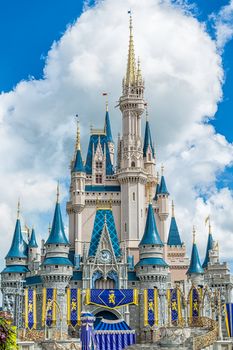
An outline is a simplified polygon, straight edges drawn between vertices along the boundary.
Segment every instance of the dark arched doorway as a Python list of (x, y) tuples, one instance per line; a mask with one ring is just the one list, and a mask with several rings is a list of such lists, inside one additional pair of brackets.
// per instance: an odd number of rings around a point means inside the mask
[(109, 320), (117, 320), (118, 318), (115, 314), (110, 311), (106, 310), (103, 310), (101, 311), (96, 314), (95, 315), (96, 319), (94, 324), (94, 328), (96, 328), (96, 327), (103, 318)]

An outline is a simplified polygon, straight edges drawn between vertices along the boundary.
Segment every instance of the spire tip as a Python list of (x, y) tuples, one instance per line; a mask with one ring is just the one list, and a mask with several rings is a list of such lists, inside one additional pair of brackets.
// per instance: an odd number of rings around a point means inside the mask
[(60, 185), (58, 180), (57, 187), (57, 192), (56, 197), (57, 195), (57, 201), (55, 202), (59, 203), (60, 191)]

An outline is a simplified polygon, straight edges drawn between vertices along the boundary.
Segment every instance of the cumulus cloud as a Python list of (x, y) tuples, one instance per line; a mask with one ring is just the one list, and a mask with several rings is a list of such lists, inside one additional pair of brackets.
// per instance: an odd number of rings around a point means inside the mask
[(219, 13), (212, 16), (214, 20), (216, 29), (216, 38), (217, 46), (221, 49), (223, 49), (226, 43), (232, 39), (233, 35), (233, 0), (230, 0), (229, 4), (221, 8), (220, 12)]
[[(176, 211), (183, 240), (189, 238), (192, 224), (196, 223), (201, 232), (205, 229), (202, 224), (205, 216), (211, 212), (216, 235), (224, 249), (225, 256), (231, 256), (224, 235), (233, 240), (228, 219), (228, 224), (223, 220), (224, 216), (229, 218), (233, 202), (232, 193), (226, 188), (219, 191), (216, 187), (216, 177), (233, 161), (233, 148), (222, 135), (216, 134), (215, 129), (206, 123), (209, 119), (213, 118), (217, 108), (217, 103), (221, 101), (223, 72), (220, 57), (215, 44), (206, 32), (204, 26), (189, 14), (185, 5), (175, 6), (169, 1), (141, 0), (108, 0), (97, 2), (95, 6), (86, 10), (73, 26), (69, 27), (59, 42), (54, 43), (47, 57), (42, 80), (21, 81), (12, 92), (0, 94), (0, 135), (1, 139), (0, 160), (1, 164), (0, 185), (1, 197), (0, 210), (0, 243), (3, 256), (9, 244), (4, 237), (11, 237), (14, 221), (17, 196), (22, 198), (24, 216), (30, 225), (34, 219), (38, 224), (37, 231), (44, 237), (47, 224), (44, 219), (44, 214), (52, 209), (55, 195), (56, 179), (62, 179), (67, 185), (69, 173), (69, 165), (73, 152), (75, 133), (74, 115), (78, 112), (81, 124), (83, 155), (86, 149), (90, 122), (99, 127), (103, 127), (104, 111), (104, 102), (101, 96), (101, 91), (108, 91), (112, 126), (116, 134), (121, 128), (121, 115), (118, 109), (114, 108), (121, 93), (121, 81), (125, 72), (128, 42), (128, 26), (127, 9), (132, 8), (134, 23), (135, 54), (140, 55), (143, 73), (146, 83), (146, 98), (148, 102), (151, 126), (157, 150), (158, 163), (164, 162), (166, 166), (166, 177), (170, 192), (176, 203)], [(206, 241), (201, 238), (202, 252)], [(220, 203), (222, 209), (218, 211)]]

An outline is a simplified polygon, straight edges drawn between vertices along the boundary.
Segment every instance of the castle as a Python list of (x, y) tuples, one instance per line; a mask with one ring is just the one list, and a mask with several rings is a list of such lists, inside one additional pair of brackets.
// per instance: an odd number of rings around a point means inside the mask
[[(156, 170), (156, 151), (154, 146), (147, 110), (144, 136), (142, 136), (141, 123), (143, 113), (147, 109), (144, 97), (144, 82), (139, 61), (135, 61), (132, 21), (130, 16), (130, 30), (127, 69), (122, 84), (122, 95), (119, 100), (119, 106), (122, 116), (122, 132), (116, 147), (112, 136), (110, 117), (107, 104), (103, 130), (92, 128), (85, 163), (81, 152), (79, 123), (77, 127), (77, 136), (74, 156), (71, 162), (71, 174), (69, 200), (66, 207), (69, 218), (69, 237), (64, 230), (58, 190), (52, 226), (46, 240), (42, 240), (41, 251), (39, 251), (34, 227), (28, 237), (24, 236), (21, 228), (19, 211), (10, 249), (6, 256), (6, 266), (1, 273), (1, 289), (3, 296), (3, 309), (11, 313), (19, 327), (23, 327), (23, 292), (26, 287), (35, 288), (37, 301), (37, 327), (41, 329), (42, 292), (44, 288), (55, 288), (57, 292), (57, 301), (64, 319), (67, 312), (66, 293), (67, 287), (80, 288), (82, 295), (82, 309), (93, 312), (95, 316), (110, 319), (122, 318), (133, 328), (139, 331), (143, 329), (143, 289), (158, 289), (159, 307), (159, 325), (166, 324), (168, 316), (166, 302), (166, 290), (178, 285), (182, 292), (187, 295), (189, 288), (193, 285), (205, 287), (212, 291), (216, 288), (220, 290), (225, 301), (230, 303), (233, 286), (232, 277), (226, 263), (220, 263), (218, 245), (214, 240), (209, 222), (209, 233), (204, 263), (200, 262), (194, 231), (193, 245), (190, 260), (186, 255), (186, 247), (181, 238), (175, 216), (174, 204), (170, 202), (170, 196), (166, 182), (163, 167), (160, 173)], [(94, 305), (85, 305), (85, 291), (89, 289), (128, 289), (139, 289), (139, 308), (135, 305), (124, 305), (117, 309), (112, 310)], [(207, 301), (203, 309), (203, 314), (211, 313)], [(67, 328), (64, 320), (58, 318), (57, 322), (63, 322), (62, 328)]]

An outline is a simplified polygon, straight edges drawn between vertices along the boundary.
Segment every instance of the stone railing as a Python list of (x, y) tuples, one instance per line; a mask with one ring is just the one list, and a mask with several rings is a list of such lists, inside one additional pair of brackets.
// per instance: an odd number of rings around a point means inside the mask
[(192, 327), (199, 327), (207, 330), (207, 332), (193, 338), (193, 350), (200, 350), (211, 345), (217, 340), (218, 336), (218, 323), (215, 321), (209, 318), (205, 317), (201, 317), (199, 318), (195, 318), (189, 319), (189, 326)]

